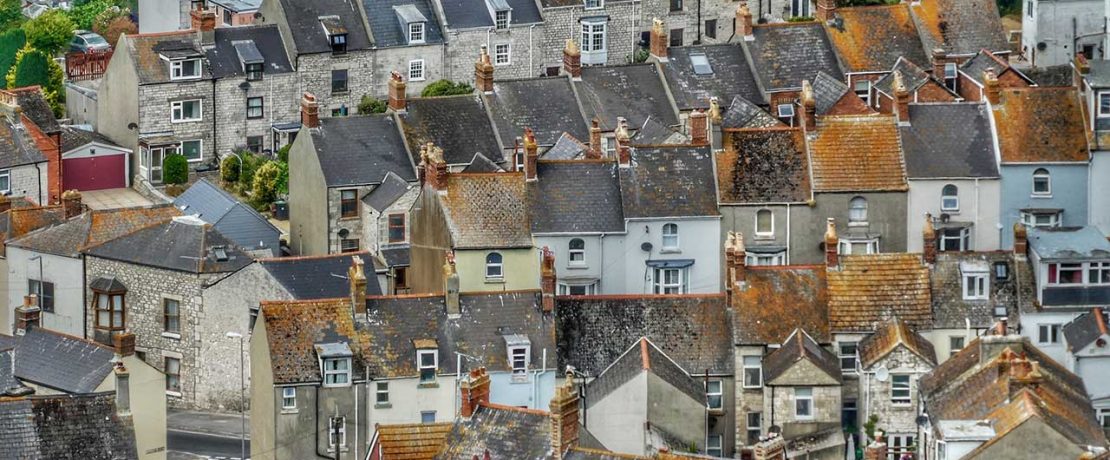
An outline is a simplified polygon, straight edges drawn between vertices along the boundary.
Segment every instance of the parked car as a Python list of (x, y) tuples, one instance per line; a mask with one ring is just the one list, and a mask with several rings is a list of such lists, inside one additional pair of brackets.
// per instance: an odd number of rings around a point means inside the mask
[(70, 51), (86, 53), (94, 51), (107, 51), (111, 49), (111, 45), (101, 36), (93, 32), (80, 30), (76, 32), (70, 44)]

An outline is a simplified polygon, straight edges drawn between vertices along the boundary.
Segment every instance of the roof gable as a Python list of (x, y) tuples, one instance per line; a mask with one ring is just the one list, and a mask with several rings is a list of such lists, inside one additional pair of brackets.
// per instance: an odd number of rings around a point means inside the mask
[(750, 128), (781, 127), (786, 125), (776, 118), (755, 104), (738, 96), (732, 99), (727, 111), (723, 114), (722, 128)]
[[(838, 357), (824, 348), (804, 331), (796, 328), (782, 345), (763, 358), (764, 374), (767, 384), (774, 385), (840, 384), (841, 380), (841, 372)], [(799, 380), (801, 375), (812, 375), (812, 372), (796, 372), (796, 366), (811, 366), (820, 371), (827, 378), (815, 379), (806, 378)]]
[(937, 365), (937, 358), (932, 344), (919, 334), (903, 321), (895, 317), (881, 324), (874, 333), (864, 338), (858, 345), (861, 364), (864, 368), (869, 368), (901, 346), (932, 366)]

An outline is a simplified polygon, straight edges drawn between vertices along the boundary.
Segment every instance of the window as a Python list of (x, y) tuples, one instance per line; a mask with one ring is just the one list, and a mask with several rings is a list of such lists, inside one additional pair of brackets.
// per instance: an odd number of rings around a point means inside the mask
[(1110, 92), (1098, 92), (1098, 102), (1097, 115), (1099, 118), (1103, 118), (1110, 117)]
[(765, 209), (756, 212), (755, 233), (756, 237), (773, 237), (774, 231), (774, 224), (772, 211)]
[(389, 382), (380, 381), (375, 383), (375, 405), (385, 405), (390, 403), (389, 394)]
[(870, 97), (871, 81), (867, 80), (858, 80), (853, 83), (854, 91), (856, 95), (862, 99), (866, 104), (870, 105)]
[(907, 405), (911, 403), (910, 388), (910, 374), (891, 374), (891, 402), (895, 405)]
[(752, 445), (758, 443), (761, 433), (761, 412), (749, 412), (746, 416), (747, 444)]
[(858, 403), (854, 400), (843, 400), (841, 410), (842, 426), (848, 431), (852, 431), (858, 424)]
[(512, 373), (515, 375), (524, 375), (527, 373), (529, 348), (525, 347), (514, 347), (510, 349), (510, 361), (512, 368)]
[(166, 392), (181, 393), (180, 366), (180, 359), (171, 357), (164, 357), (164, 368), (166, 387)]
[(347, 53), (347, 34), (335, 34), (330, 37), (330, 43), (333, 55), (339, 55)]
[(197, 78), (201, 77), (201, 63), (200, 59), (189, 59), (187, 60), (183, 60), (171, 61), (170, 65), (171, 69), (171, 80), (176, 80)]
[(421, 411), (421, 424), (428, 424), (435, 423), (436, 417), (436, 411)]
[(225, 25), (233, 25), (233, 20), (231, 11), (227, 9), (223, 9), (223, 21)]
[(290, 387), (285, 387), (282, 391), (282, 410), (289, 410), (296, 409), (296, 388)]
[(875, 254), (879, 252), (878, 243), (878, 239), (851, 239), (843, 238), (839, 240), (839, 248), (840, 254), (856, 255), (859, 254)]
[(179, 153), (185, 157), (190, 162), (197, 162), (201, 161), (203, 156), (202, 151), (202, 140), (190, 140), (181, 142)]
[(943, 252), (946, 251), (965, 251), (970, 250), (970, 246), (969, 242), (970, 234), (969, 228), (963, 227), (958, 227), (954, 228), (945, 228), (940, 231), (940, 235), (939, 250)]
[(409, 288), (407, 281), (407, 271), (405, 267), (394, 267), (394, 294), (405, 294)]
[(1040, 324), (1038, 327), (1038, 344), (1046, 345), (1057, 344), (1059, 343), (1059, 335), (1061, 327), (1059, 324)]
[(669, 46), (674, 47), (678, 47), (683, 46), (683, 41), (684, 29), (671, 29), (669, 35)]
[(11, 189), (10, 174), (10, 169), (4, 169), (0, 171), (0, 193), (9, 193)]
[(422, 22), (415, 22), (409, 24), (409, 43), (423, 43), (424, 41), (425, 32), (424, 28), (425, 24)]
[(247, 111), (246, 115), (248, 119), (258, 119), (264, 117), (263, 97), (249, 97), (247, 100)]
[(1048, 284), (1057, 284), (1062, 285), (1083, 284), (1083, 263), (1052, 263), (1048, 265)]
[(743, 388), (758, 388), (762, 386), (762, 377), (761, 356), (743, 356)]
[(1091, 262), (1088, 266), (1088, 284), (1110, 284), (1110, 262)]
[(163, 323), (164, 327), (163, 331), (167, 333), (180, 334), (180, 300), (168, 298), (163, 298)]
[(810, 387), (799, 387), (794, 389), (795, 399), (795, 415), (797, 419), (811, 419), (814, 417), (813, 410), (813, 389)]
[(336, 69), (331, 71), (331, 91), (333, 94), (342, 93), (346, 93), (348, 90), (348, 71), (345, 69)]
[(54, 293), (54, 283), (50, 282), (44, 282), (33, 279), (28, 279), (28, 294), (37, 295), (39, 306), (43, 312), (53, 313), (55, 304)]
[(340, 253), (358, 252), (360, 248), (360, 239), (345, 238), (341, 238), (340, 241)]
[(606, 50), (606, 22), (592, 22), (582, 21), (582, 32), (581, 51), (586, 52), (600, 52)]
[(262, 152), (263, 144), (263, 136), (248, 136), (246, 139), (246, 146), (247, 150), (257, 154)]
[(942, 188), (941, 207), (941, 211), (959, 211), (958, 187), (952, 184), (947, 184)]
[(406, 238), (406, 215), (402, 213), (396, 213), (388, 215), (388, 239), (390, 243), (404, 242)]
[(949, 62), (944, 64), (944, 82), (946, 87), (953, 91), (957, 91), (957, 64), (953, 62)]
[(511, 44), (496, 44), (494, 50), (494, 65), (507, 65), (511, 64)]
[(340, 190), (341, 210), (340, 218), (351, 218), (358, 217), (357, 190), (350, 189), (352, 190)]
[(669, 8), (671, 12), (678, 12), (682, 11), (683, 7), (683, 0), (670, 0), (669, 4), (671, 8)]
[(705, 21), (705, 25), (704, 28), (706, 37), (712, 39), (717, 39), (717, 19), (710, 19)]
[(1043, 211), (1039, 212), (1025, 211), (1021, 211), (1021, 217), (1022, 223), (1027, 226), (1034, 227), (1058, 227), (1061, 223), (1060, 213), (1057, 211)]
[(785, 251), (778, 251), (780, 252), (768, 253), (763, 253), (747, 252), (746, 257), (746, 264), (750, 266), (762, 266), (785, 265)]
[(720, 457), (723, 453), (722, 447), (723, 441), (723, 436), (719, 434), (715, 434), (707, 436), (706, 449), (706, 454), (713, 457)]
[(914, 445), (915, 437), (913, 434), (891, 434), (887, 436), (888, 455), (887, 460), (897, 460), (901, 459), (903, 454), (912, 454), (915, 449)]
[(1104, 408), (1100, 408), (1097, 412), (1097, 416), (1100, 424), (1104, 430), (1110, 429), (1110, 409)]
[(189, 100), (175, 101), (171, 102), (171, 121), (175, 123), (184, 122), (200, 121), (202, 118), (202, 101), (198, 99), (196, 100)]
[(503, 278), (503, 258), (501, 254), (496, 252), (492, 252), (487, 255), (486, 260), (486, 278)]
[(788, 103), (786, 104), (778, 104), (776, 108), (777, 112), (778, 118), (785, 123), (793, 127), (793, 119), (795, 115), (795, 112), (793, 104)]
[(585, 244), (583, 239), (575, 238), (569, 241), (568, 250), (569, 254), (568, 257), (569, 265), (579, 265), (577, 266), (585, 265), (585, 261), (584, 257), (585, 253)]
[(558, 295), (592, 295), (597, 293), (597, 281), (584, 284), (568, 284), (563, 282), (559, 282), (558, 289)]
[(963, 296), (963, 300), (986, 300), (989, 298), (987, 273), (965, 273), (962, 278)]
[(423, 59), (417, 59), (409, 62), (409, 80), (414, 81), (421, 81), (425, 79), (425, 68)]
[(1033, 18), (1034, 16), (1034, 5), (1033, 0), (1027, 0), (1026, 5), (1026, 13), (1028, 17)]
[(337, 445), (342, 448), (346, 445), (346, 436), (345, 417), (331, 417), (329, 420), (329, 448), (334, 449)]
[(712, 380), (707, 382), (706, 387), (707, 400), (708, 408), (716, 410), (723, 409), (723, 385), (721, 380)]
[(855, 373), (857, 360), (856, 358), (857, 348), (857, 342), (841, 342), (838, 347), (839, 349), (839, 354), (840, 364), (842, 372)]
[(501, 10), (495, 12), (495, 27), (499, 30), (508, 28), (510, 21), (510, 10)]
[(996, 280), (1007, 280), (1009, 277), (1009, 267), (1008, 263), (1004, 262), (996, 262), (993, 264), (993, 268)]
[(246, 79), (249, 81), (258, 81), (263, 79), (264, 73), (264, 67), (262, 63), (250, 63), (245, 66)]
[(602, 0), (584, 0), (584, 9), (594, 9), (603, 8)]
[(350, 382), (351, 368), (350, 363), (352, 358), (346, 357), (341, 357), (337, 358), (328, 358), (324, 359), (324, 386), (347, 386)]
[(1049, 195), (1051, 192), (1051, 183), (1050, 174), (1045, 168), (1040, 168), (1033, 172), (1033, 188), (1032, 193), (1035, 195)]
[(965, 337), (961, 336), (949, 336), (950, 356), (953, 356), (963, 349), (965, 345)]
[(331, 115), (334, 117), (343, 117), (348, 116), (349, 110), (345, 104), (341, 104), (340, 107), (332, 109)]
[(123, 330), (125, 322), (124, 297), (124, 292), (113, 293), (93, 291), (93, 307), (96, 312), (96, 328), (110, 330)]
[(662, 248), (667, 249), (674, 250), (678, 249), (679, 243), (678, 225), (673, 223), (667, 223), (662, 228)]
[(791, 17), (806, 17), (810, 16), (810, 0), (791, 0)]
[(865, 198), (857, 196), (851, 199), (849, 205), (849, 225), (867, 225), (868, 217), (868, 206), (867, 201)]
[(656, 268), (654, 271), (654, 294), (681, 294), (686, 293), (685, 276), (685, 270), (678, 268)]
[(418, 365), (421, 383), (425, 383), (434, 382), (436, 378), (437, 368), (437, 350), (418, 350)]

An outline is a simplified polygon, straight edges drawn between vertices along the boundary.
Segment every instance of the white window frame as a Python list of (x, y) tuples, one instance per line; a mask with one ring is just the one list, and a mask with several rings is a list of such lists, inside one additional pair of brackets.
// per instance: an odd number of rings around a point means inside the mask
[[(416, 361), (420, 383), (432, 383), (436, 381), (438, 373), (438, 350), (432, 349), (417, 350)], [(429, 366), (423, 364), (423, 357), (427, 355), (433, 356), (433, 364)], [(423, 379), (423, 370), (432, 369), (432, 378), (427, 380)]]
[[(189, 99), (185, 100), (171, 101), (171, 123), (181, 123), (203, 121), (203, 99)], [(185, 118), (185, 111), (184, 109), (185, 103), (191, 103), (195, 102), (197, 106), (197, 116), (194, 118)]]
[(1110, 274), (1110, 262), (1104, 262), (1090, 262), (1086, 263), (1086, 276), (1085, 278), (1086, 284), (1096, 286), (1110, 284), (1110, 276), (1105, 277), (1109, 281), (1103, 281), (1103, 274), (1106, 273)]
[[(775, 229), (774, 214), (772, 210), (764, 208), (756, 211), (754, 220), (755, 234), (756, 238), (773, 238), (775, 233)], [(760, 231), (760, 215), (765, 213), (768, 217), (769, 223), (769, 227), (768, 231)]]
[(947, 62), (944, 66), (944, 82), (946, 87), (953, 91), (957, 91), (958, 71), (957, 63), (952, 62)]
[[(513, 376), (526, 376), (529, 368), (530, 358), (530, 347), (526, 346), (513, 346), (509, 348), (509, 363)], [(518, 367), (516, 359), (518, 355), (523, 358), (522, 365)]]
[(282, 387), (282, 410), (288, 411), (297, 409), (296, 402), (296, 387)]
[(855, 239), (841, 238), (839, 241), (839, 253), (842, 255), (847, 255), (854, 254), (851, 250), (853, 245), (860, 244), (866, 244), (867, 251), (862, 254), (876, 254), (880, 252), (877, 238), (869, 239)]
[(408, 24), (408, 31), (407, 35), (410, 44), (423, 44), (426, 40), (426, 24), (423, 22), (414, 22)]
[[(661, 235), (661, 250), (670, 251), (675, 251), (679, 249), (680, 243), (679, 236), (680, 234), (678, 225), (674, 223), (667, 223), (662, 226)], [(670, 240), (670, 245), (668, 242)]]
[[(762, 357), (757, 355), (746, 355), (742, 357), (742, 385), (744, 389), (759, 388), (763, 388), (762, 361)], [(753, 369), (758, 371), (758, 381), (754, 385), (749, 383), (748, 378), (748, 370), (753, 370)]]
[(901, 458), (901, 454), (911, 452), (910, 446), (912, 446), (916, 439), (914, 434), (887, 434), (887, 441), (888, 451), (887, 458), (890, 460), (896, 460)]
[(2, 169), (0, 172), (0, 193), (7, 194), (11, 192), (11, 169)]
[[(607, 22), (603, 20), (599, 21), (587, 21), (583, 20), (581, 24), (580, 34), (582, 39), (580, 45), (581, 52), (592, 53), (603, 53), (607, 51)], [(601, 37), (601, 44), (600, 48), (596, 47), (595, 40), (599, 34)]]
[[(504, 256), (498, 252), (491, 252), (486, 254), (485, 265), (485, 278), (489, 280), (504, 280)], [(498, 262), (492, 262), (490, 258), (496, 255), (498, 259)], [(496, 269), (496, 274), (491, 274), (491, 269)]]
[[(190, 80), (202, 78), (203, 70), (202, 71), (203, 61), (199, 58), (194, 58), (192, 59), (183, 59), (170, 61), (170, 79), (174, 81), (181, 80)], [(195, 62), (195, 74), (187, 75), (184, 72), (184, 62)]]
[[(838, 342), (838, 356), (842, 373), (856, 373), (858, 360), (857, 356), (858, 350), (858, 342), (852, 342), (847, 341), (843, 342)], [(845, 361), (850, 359), (851, 367), (845, 367)], [(850, 346), (850, 351), (845, 350)]]
[[(502, 43), (500, 44), (495, 44), (494, 49), (494, 65), (499, 66), (504, 66), (511, 65), (511, 43)], [(502, 47), (504, 50), (502, 53)]]
[[(568, 283), (561, 281), (558, 284), (558, 295), (562, 296), (569, 295), (593, 295), (597, 293), (597, 281), (591, 281), (585, 284), (579, 283)], [(579, 294), (571, 293), (571, 288), (584, 288), (584, 294)]]
[[(375, 384), (375, 394), (374, 405), (390, 405), (389, 381), (376, 381)], [(384, 395), (384, 402), (382, 399), (382, 395)]]
[(426, 68), (424, 59), (415, 59), (409, 61), (409, 81), (422, 81), (426, 80)]
[[(494, 12), (495, 29), (499, 30), (503, 30), (508, 28), (511, 23), (511, 10), (500, 10)], [(504, 18), (499, 17), (504, 13)]]
[[(864, 79), (860, 79), (853, 82), (853, 89), (856, 95), (862, 99), (869, 107), (870, 105), (870, 93), (872, 81)], [(863, 84), (863, 88), (859, 88), (861, 84)]]
[[(966, 336), (949, 336), (949, 341), (950, 357), (953, 356), (960, 351), (966, 346)], [(957, 348), (957, 341), (959, 342), (959, 346)]]
[[(580, 238), (573, 238), (568, 243), (568, 266), (577, 267), (581, 267), (586, 265), (585, 254), (586, 252), (584, 239)], [(575, 242), (581, 243), (581, 248), (575, 248)]]
[[(707, 408), (711, 410), (722, 410), (724, 407), (724, 401), (723, 397), (724, 395), (723, 380), (710, 380), (706, 382), (706, 398)], [(711, 402), (713, 397), (717, 398), (718, 404), (715, 405)], [(717, 388), (713, 388), (714, 384)]]
[[(656, 294), (686, 294), (688, 291), (687, 281), (688, 275), (686, 268), (656, 268), (652, 271), (654, 276), (653, 283), (654, 288), (653, 292)], [(677, 282), (668, 282), (666, 280), (668, 273), (677, 273)], [(676, 292), (667, 292), (671, 290)]]
[[(970, 229), (966, 227), (960, 227), (956, 228), (948, 228), (942, 229), (938, 232), (940, 240), (938, 250), (943, 252), (952, 251), (966, 251), (970, 250)], [(956, 231), (957, 235), (953, 236), (948, 233), (951, 231)], [(955, 247), (951, 247), (953, 243)]]
[(782, 119), (786, 118), (792, 120), (796, 112), (795, 112), (793, 104), (789, 103), (782, 104), (778, 104), (776, 107), (776, 111), (778, 118)]
[(811, 15), (811, 11), (810, 0), (792, 0), (790, 4), (790, 11), (791, 17), (808, 17)]
[[(343, 387), (351, 385), (352, 369), (351, 371), (352, 357), (336, 357), (334, 358), (323, 358), (322, 362), (323, 370), (323, 387)], [(345, 365), (343, 369), (330, 369), (328, 365), (333, 363), (337, 365), (341, 364)]]
[[(814, 412), (815, 412), (814, 402), (813, 387), (794, 387), (794, 411), (795, 419), (800, 420), (811, 420), (815, 418)], [(802, 401), (808, 401), (807, 410), (808, 413), (803, 414), (800, 410), (801, 408), (799, 404)]]
[[(1088, 271), (1085, 263), (1075, 262), (1062, 262), (1058, 263), (1049, 263), (1047, 267), (1048, 273), (1046, 273), (1046, 284), (1056, 286), (1082, 286), (1087, 284)], [(1061, 282), (1065, 278), (1060, 275), (1065, 269), (1071, 272), (1079, 271), (1079, 282)], [(1053, 269), (1055, 265), (1056, 275), (1056, 279), (1052, 280), (1050, 275)]]
[(1058, 323), (1043, 323), (1037, 325), (1037, 345), (1056, 345), (1060, 343), (1060, 337), (1062, 325)]
[[(891, 374), (891, 383), (890, 392), (891, 404), (895, 406), (907, 406), (912, 404), (912, 376), (909, 374)], [(897, 381), (904, 379), (904, 384)]]
[(187, 156), (185, 157), (188, 163), (195, 163), (203, 161), (204, 157), (204, 147), (202, 139), (191, 139), (181, 141), (179, 145), (177, 146), (176, 153), (184, 156), (185, 154), (184, 144), (196, 142), (199, 145), (197, 150), (199, 153), (198, 157), (194, 159)]
[(706, 443), (706, 454), (713, 457), (721, 457), (723, 454), (723, 435), (719, 434), (711, 434), (707, 436)]
[(345, 416), (329, 417), (328, 434), (328, 440), (329, 450), (334, 450), (336, 447), (336, 440), (334, 434), (338, 430), (338, 443), (340, 448), (346, 447), (346, 437)]
[(990, 296), (989, 276), (989, 272), (971, 272), (962, 274), (961, 283), (962, 300), (988, 300)]
[[(748, 412), (745, 417), (745, 422), (746, 428), (745, 433), (748, 437), (745, 441), (746, 444), (747, 439), (751, 439), (751, 435), (753, 431), (756, 432), (756, 439), (762, 434), (762, 412)], [(753, 425), (753, 421), (756, 423)]]
[[(1051, 176), (1051, 172), (1044, 168), (1038, 168), (1032, 175), (1033, 180), (1032, 183), (1032, 195), (1043, 197), (1052, 195)], [(1043, 191), (1037, 191), (1037, 181), (1043, 178), (1046, 189)]]
[(1095, 98), (1097, 118), (1110, 118), (1110, 110), (1104, 111), (1102, 102), (1103, 98), (1108, 99), (1108, 106), (1110, 106), (1110, 91), (1099, 91)]
[(584, 0), (583, 5), (584, 5), (584, 9), (589, 10), (593, 10), (600, 9), (604, 8), (604, 0)]
[(747, 252), (745, 260), (747, 266), (770, 266), (785, 265), (785, 259), (786, 251), (779, 251), (781, 252), (769, 253), (763, 253)]
[[(1044, 212), (1035, 213), (1022, 211), (1021, 214), (1021, 220), (1024, 225), (1030, 227), (1057, 227), (1061, 225), (1062, 220), (1060, 212), (1052, 212), (1048, 213)], [(1037, 221), (1038, 217), (1042, 217), (1044, 216), (1049, 217), (1048, 222), (1044, 223), (1038, 223)]]
[[(947, 184), (942, 188), (941, 197), (941, 210), (945, 212), (958, 212), (960, 208), (959, 197), (959, 188), (954, 184)], [(951, 195), (947, 194), (947, 192), (950, 187), (956, 193)]]
[(860, 196), (855, 196), (849, 200), (848, 212), (849, 216), (848, 221), (848, 226), (867, 226), (869, 221), (869, 204), (867, 198)]
[(1101, 426), (1105, 429), (1110, 428), (1110, 408), (1097, 408), (1097, 418)]

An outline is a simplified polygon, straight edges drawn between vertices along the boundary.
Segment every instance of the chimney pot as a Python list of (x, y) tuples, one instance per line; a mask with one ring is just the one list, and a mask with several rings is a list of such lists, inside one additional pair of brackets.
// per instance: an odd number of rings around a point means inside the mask
[(191, 25), (192, 29), (197, 32), (198, 39), (202, 46), (209, 46), (214, 44), (214, 33), (216, 26), (216, 15), (214, 11), (205, 9), (203, 3), (197, 3), (197, 8), (190, 11)]
[(442, 149), (429, 142), (425, 147), (425, 151), (423, 161), (425, 170), (424, 173), (424, 179), (426, 183), (436, 190), (442, 192), (446, 192), (447, 183), (448, 169), (444, 159)]
[(16, 308), (16, 320), (15, 331), (17, 335), (22, 335), (31, 329), (39, 326), (41, 319), (41, 310), (38, 304), (38, 299), (35, 294), (24, 296), (24, 304)]
[(985, 70), (983, 75), (984, 85), (984, 92), (987, 99), (990, 103), (996, 105), (1001, 103), (1001, 89), (995, 69), (993, 67)]
[(526, 180), (531, 181), (537, 180), (538, 145), (533, 131), (530, 127), (526, 127), (524, 131), (523, 146), (525, 153), (525, 160), (524, 165)]
[(619, 163), (620, 167), (627, 167), (631, 166), (631, 151), (627, 120), (623, 117), (617, 117), (617, 127), (614, 133), (614, 138), (616, 143)]
[(541, 294), (542, 310), (546, 313), (554, 310), (557, 275), (556, 274), (554, 253), (546, 245), (542, 250), (541, 285)]
[(301, 121), (303, 126), (311, 129), (320, 127), (319, 114), (319, 106), (316, 96), (312, 93), (307, 91), (303, 93), (301, 103)]
[(449, 316), (457, 317), (461, 315), (460, 298), (460, 279), (455, 266), (454, 254), (448, 250), (443, 268), (445, 277), (445, 289), (446, 297), (445, 299), (446, 309)]
[(352, 264), (348, 271), (348, 277), (350, 285), (350, 294), (353, 313), (357, 315), (366, 315), (367, 279), (364, 269), (364, 262), (361, 257), (356, 255), (352, 257)]
[(746, 1), (742, 1), (739, 6), (736, 12), (736, 33), (744, 38), (745, 41), (750, 41), (754, 40), (753, 25), (753, 19), (748, 5)]
[(588, 159), (600, 159), (603, 157), (602, 138), (602, 131), (600, 127), (600, 120), (595, 116), (591, 121), (589, 144), (589, 148), (586, 154)]
[(667, 60), (668, 37), (663, 20), (654, 17), (652, 24), (652, 28), (650, 32), (649, 42), (650, 54), (654, 57), (661, 61)]
[(811, 83), (807, 80), (803, 80), (802, 87), (801, 101), (803, 108), (803, 130), (808, 133), (816, 131), (816, 105), (814, 93)]
[(561, 460), (568, 448), (578, 445), (579, 435), (579, 395), (574, 383), (573, 375), (568, 374), (563, 385), (557, 387), (549, 405), (551, 426), (550, 430), (552, 451), (554, 452), (553, 459)]
[(935, 264), (937, 255), (937, 238), (931, 215), (930, 213), (925, 213), (925, 221), (923, 229), (923, 256), (925, 263), (932, 265)]
[(719, 125), (722, 121), (722, 114), (719, 102), (719, 98), (715, 96), (710, 98), (710, 106), (708, 114), (711, 122), (715, 125)]
[(391, 72), (388, 87), (388, 108), (396, 112), (402, 112), (406, 110), (407, 103), (406, 98), (406, 84), (401, 74), (396, 71)]
[(61, 199), (63, 207), (63, 212), (66, 219), (74, 217), (80, 214), (84, 211), (84, 207), (82, 203), (82, 195), (77, 189), (71, 189), (62, 193)]
[(564, 72), (574, 79), (581, 79), (581, 52), (576, 42), (572, 39), (567, 39), (563, 52), (563, 66)]
[(839, 246), (839, 240), (836, 232), (835, 219), (833, 218), (828, 218), (825, 236), (825, 242), (826, 264), (828, 268), (837, 268), (839, 265), (839, 256), (838, 252)]
[(494, 67), (491, 62), (487, 47), (482, 45), (480, 51), (480, 55), (475, 65), (475, 73), (476, 89), (481, 92), (486, 93), (493, 91), (494, 71)]
[(901, 72), (897, 70), (893, 72), (894, 83), (893, 81), (893, 89), (895, 101), (895, 106), (894, 110), (896, 114), (899, 125), (909, 125), (910, 121), (909, 111), (910, 95), (904, 83), (903, 77)]
[(135, 334), (128, 332), (113, 334), (112, 340), (116, 353), (121, 358), (133, 355), (135, 353), (136, 339)]

